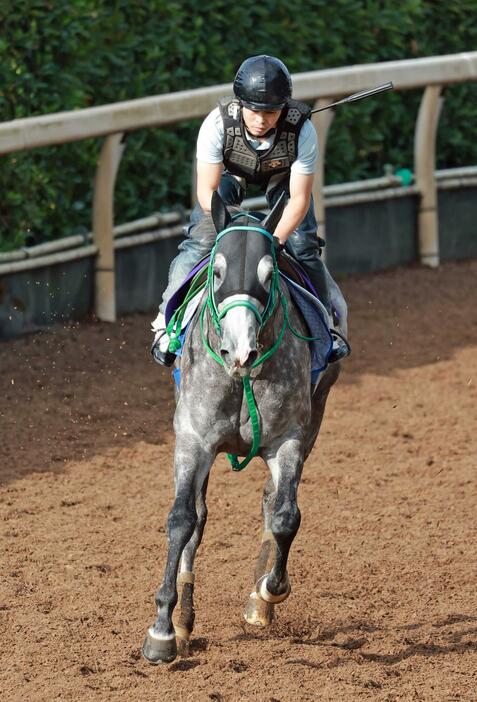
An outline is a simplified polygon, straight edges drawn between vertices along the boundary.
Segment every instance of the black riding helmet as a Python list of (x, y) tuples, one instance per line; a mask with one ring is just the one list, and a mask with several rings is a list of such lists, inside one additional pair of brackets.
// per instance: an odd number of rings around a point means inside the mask
[(252, 56), (243, 62), (236, 75), (233, 86), (234, 94), (241, 102), (243, 106), (253, 110), (279, 110), (285, 107), (287, 100), (292, 96), (292, 84), (290, 74), (283, 62), (274, 57), (266, 55)]

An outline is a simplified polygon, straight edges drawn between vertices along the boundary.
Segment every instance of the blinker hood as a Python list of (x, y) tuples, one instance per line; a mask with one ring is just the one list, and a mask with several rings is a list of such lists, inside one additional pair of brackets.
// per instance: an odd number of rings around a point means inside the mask
[(271, 255), (271, 243), (269, 239), (259, 232), (250, 231), (246, 232), (237, 231), (232, 236), (232, 232), (221, 238), (217, 245), (216, 254), (221, 253), (227, 262), (225, 276), (220, 286), (214, 293), (215, 301), (218, 305), (231, 295), (244, 294), (254, 297), (265, 307), (268, 301), (269, 293), (258, 279), (257, 270), (259, 263), (264, 256)]

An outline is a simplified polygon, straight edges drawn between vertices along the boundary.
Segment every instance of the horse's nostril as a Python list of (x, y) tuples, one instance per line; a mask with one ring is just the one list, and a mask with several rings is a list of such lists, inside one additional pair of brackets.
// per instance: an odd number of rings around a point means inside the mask
[(258, 356), (258, 351), (254, 350), (253, 350), (251, 351), (250, 351), (246, 364), (247, 367), (253, 364), (256, 360)]
[(220, 349), (220, 354), (221, 356), (223, 361), (227, 361), (229, 356), (229, 351), (226, 349), (222, 349), (224, 348)]

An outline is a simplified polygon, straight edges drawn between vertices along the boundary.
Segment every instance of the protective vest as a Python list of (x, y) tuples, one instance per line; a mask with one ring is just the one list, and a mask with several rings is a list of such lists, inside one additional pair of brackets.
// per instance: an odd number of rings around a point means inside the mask
[(231, 98), (225, 98), (219, 101), (219, 107), (224, 126), (223, 164), (230, 173), (245, 178), (246, 182), (266, 186), (270, 178), (277, 174), (289, 172), (292, 164), (297, 159), (298, 139), (301, 128), (310, 115), (311, 108), (306, 104), (290, 99), (277, 124), (275, 136), (271, 147), (267, 150), (257, 151), (251, 147), (245, 133), (245, 127), (242, 117), (242, 109), (238, 100)]

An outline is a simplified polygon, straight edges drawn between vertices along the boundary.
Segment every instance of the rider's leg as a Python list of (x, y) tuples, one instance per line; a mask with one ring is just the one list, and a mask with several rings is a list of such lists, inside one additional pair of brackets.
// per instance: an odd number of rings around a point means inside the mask
[[(179, 253), (172, 262), (169, 271), (168, 284), (164, 292), (158, 315), (152, 324), (152, 330), (155, 334), (151, 352), (155, 360), (162, 365), (171, 366), (174, 362), (176, 355), (168, 351), (169, 341), (168, 335), (164, 332), (166, 327), (164, 314), (168, 301), (180, 286), (183, 280), (199, 261), (209, 253), (215, 241), (216, 233), (210, 214), (203, 211), (198, 203), (191, 213), (190, 223), (186, 231), (186, 238), (179, 246)], [(244, 197), (244, 191), (237, 179), (227, 172), (222, 175), (219, 191), (226, 205), (239, 205)]]
[[(196, 204), (191, 213), (189, 225), (186, 229), (186, 238), (179, 246), (179, 253), (172, 262), (169, 271), (168, 284), (163, 294), (163, 299), (159, 309), (164, 313), (168, 301), (181, 284), (184, 279), (190, 271), (204, 256), (208, 254), (214, 244), (216, 233), (210, 214), (205, 214), (200, 205)], [(219, 192), (225, 204), (229, 206), (241, 204), (244, 195), (244, 191), (237, 179), (226, 171), (222, 176), (219, 188)]]
[[(328, 312), (329, 318), (329, 324), (333, 338), (333, 349), (329, 358), (329, 363), (338, 360), (349, 355), (349, 345), (334, 333), (334, 327), (330, 291), (328, 282), (330, 277), (324, 263), (321, 258), (321, 248), (317, 233), (317, 223), (315, 218), (313, 197), (311, 196), (308, 211), (300, 224), (287, 240), (285, 248), (303, 267), (317, 293), (318, 297)], [(283, 191), (289, 198), (289, 179), (285, 178), (273, 188), (267, 192), (267, 200), (271, 208)]]
[(160, 312), (164, 313), (167, 305), (168, 301), (180, 286), (185, 277), (204, 256), (208, 254), (212, 247), (214, 242), (216, 233), (210, 215), (205, 214), (199, 204), (197, 204), (191, 214), (189, 227), (186, 228), (186, 238), (178, 247), (179, 251), (178, 255), (174, 258), (170, 266), (168, 278), (168, 284), (163, 294), (163, 298), (159, 308)]
[[(330, 315), (331, 312), (331, 303), (325, 267), (320, 255), (320, 246), (317, 234), (317, 224), (314, 212), (313, 198), (311, 196), (309, 208), (303, 220), (287, 241), (285, 248), (303, 267), (316, 291), (319, 298)], [(284, 178), (280, 183), (266, 193), (269, 207), (273, 207), (283, 191), (289, 198), (289, 178)]]

